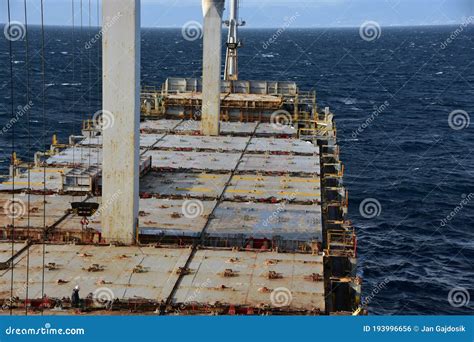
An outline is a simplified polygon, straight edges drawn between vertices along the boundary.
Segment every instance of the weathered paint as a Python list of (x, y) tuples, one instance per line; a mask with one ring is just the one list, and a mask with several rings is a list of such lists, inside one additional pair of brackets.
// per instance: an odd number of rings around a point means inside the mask
[(203, 68), (202, 116), (201, 129), (201, 133), (205, 135), (215, 136), (219, 135), (220, 131), (219, 123), (220, 117), (221, 70), (222, 36), (222, 18), (224, 6), (224, 0), (202, 0), (204, 19)]
[[(103, 105), (104, 113), (112, 113), (113, 125), (103, 128), (104, 143), (103, 148), (103, 236), (107, 242), (118, 241), (129, 244), (135, 241), (136, 228), (138, 219), (139, 179), (139, 152), (140, 92), (140, 0), (115, 0), (103, 2)], [(109, 23), (111, 18), (120, 18), (114, 23)]]

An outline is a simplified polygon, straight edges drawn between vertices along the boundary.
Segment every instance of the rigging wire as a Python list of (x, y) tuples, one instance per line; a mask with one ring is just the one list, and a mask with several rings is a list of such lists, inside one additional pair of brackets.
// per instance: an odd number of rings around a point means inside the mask
[[(80, 48), (79, 52), (80, 58), (80, 72), (79, 70), (81, 87), (80, 86), (81, 93), (81, 97), (79, 102), (80, 104), (80, 109), (82, 113), (81, 115), (83, 124), (85, 121), (85, 117), (84, 112), (82, 106), (84, 95), (82, 94), (83, 86), (83, 76), (82, 78), (83, 70), (83, 17), (83, 0), (80, 0)], [(80, 162), (82, 165), (83, 159), (83, 146), (80, 146)]]
[[(11, 265), (10, 304), (10, 315), (13, 315), (13, 307), (14, 269), (14, 251), (15, 245), (14, 240), (14, 236), (15, 218), (17, 205), (15, 202), (15, 176), (16, 168), (14, 155), (15, 151), (15, 125), (12, 125), (12, 142), (11, 146), (12, 150), (11, 157), (12, 155), (12, 168), (11, 166), (12, 174), (12, 201), (9, 205), (11, 209), (10, 211), (12, 223), (11, 236)], [(13, 80), (14, 76), (13, 67), (13, 52), (12, 41), (11, 37), (7, 37), (9, 44), (10, 72), (10, 83), (11, 111), (12, 121), (15, 117), (14, 108), (14, 89)], [(12, 26), (11, 15), (10, 0), (7, 0), (8, 22), (8, 27)]]
[[(73, 169), (75, 166), (76, 147), (75, 140), (75, 119), (76, 95), (76, 81), (75, 64), (76, 54), (75, 56), (76, 49), (75, 26), (75, 4), (74, 0), (71, 0), (72, 27), (72, 44), (71, 48), (72, 52), (72, 98), (73, 105), (69, 108), (71, 108), (72, 124), (71, 130), (72, 142), (72, 149)], [(75, 202), (75, 197), (73, 193), (72, 201)]]
[[(100, 56), (101, 48), (101, 37), (97, 44), (97, 83), (96, 81), (97, 86), (98, 100), (97, 102), (98, 106), (98, 110), (102, 110), (101, 93), (101, 60)], [(97, 5), (97, 28), (100, 33), (100, 5), (99, 0), (96, 1)], [(99, 167), (99, 149), (97, 149), (96, 158), (96, 165), (98, 169)], [(98, 138), (98, 142), (99, 140), (101, 138)]]
[[(46, 89), (45, 80), (45, 47), (44, 12), (44, 0), (41, 0), (41, 59), (42, 81), (42, 106), (43, 128), (43, 147), (47, 146), (46, 137), (46, 125), (45, 102), (46, 98), (45, 93)], [(46, 233), (46, 162), (44, 162), (43, 169), (43, 223), (42, 266), (42, 274), (41, 297), (44, 301), (45, 283), (45, 254), (46, 245), (45, 247)], [(43, 316), (44, 308), (44, 304), (41, 307), (41, 313)]]
[[(26, 62), (25, 69), (26, 67), (26, 101), (28, 106), (30, 103), (30, 81), (29, 46), (28, 26), (27, 5), (27, 0), (24, 0), (24, 10), (25, 32), (25, 48), (26, 54), (25, 58)], [(27, 192), (27, 242), (29, 246), (31, 220), (30, 216), (31, 200), (31, 170), (30, 165), (28, 165), (27, 172), (28, 181)], [(25, 299), (25, 315), (28, 316), (29, 279), (30, 250), (30, 246), (27, 247), (26, 264), (26, 276)], [(28, 136), (27, 140), (28, 150), (28, 154), (30, 154), (32, 149), (31, 143), (30, 124), (30, 111), (28, 108), (27, 115), (27, 132)]]
[[(72, 141), (74, 142), (74, 131), (75, 127), (74, 116), (75, 110), (76, 88), (75, 90), (76, 85), (75, 68), (75, 50), (76, 46), (75, 33), (75, 7), (74, 0), (71, 0), (72, 8), (72, 48), (71, 46), (72, 52), (72, 95), (73, 105), (71, 108), (72, 114), (73, 112), (72, 119), (72, 126), (71, 130), (72, 134), (71, 135), (73, 136)], [(73, 165), (75, 165), (75, 144), (73, 144), (72, 148), (73, 160)], [(73, 196), (73, 200), (74, 202), (74, 198)]]
[[(88, 51), (88, 111), (90, 116), (92, 112), (92, 94), (91, 90), (92, 86), (92, 63), (91, 46), (89, 46)], [(88, 44), (91, 44), (91, 22), (92, 24), (91, 17), (91, 0), (88, 0), (88, 40), (89, 38)], [(89, 140), (88, 163), (88, 169), (90, 170), (91, 165), (92, 153), (92, 137), (89, 133)]]

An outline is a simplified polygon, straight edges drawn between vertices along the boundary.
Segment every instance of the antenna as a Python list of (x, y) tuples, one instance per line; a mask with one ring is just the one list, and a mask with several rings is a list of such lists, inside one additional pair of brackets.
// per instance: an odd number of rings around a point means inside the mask
[(238, 27), (246, 25), (244, 21), (239, 21), (239, 10), (240, 0), (230, 0), (230, 13), (229, 20), (224, 23), (229, 27), (227, 46), (226, 61), (225, 69), (224, 80), (238, 80), (238, 50), (242, 45), (242, 44), (238, 37)]

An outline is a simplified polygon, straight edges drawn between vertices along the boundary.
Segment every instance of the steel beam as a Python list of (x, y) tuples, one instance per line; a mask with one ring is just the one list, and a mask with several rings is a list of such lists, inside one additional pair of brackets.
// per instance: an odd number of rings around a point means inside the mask
[(106, 242), (119, 242), (132, 245), (136, 239), (136, 231), (138, 222), (139, 184), (139, 142), (140, 102), (140, 0), (112, 0), (114, 1), (103, 1), (103, 115), (103, 198), (101, 211), (102, 217), (102, 235)]

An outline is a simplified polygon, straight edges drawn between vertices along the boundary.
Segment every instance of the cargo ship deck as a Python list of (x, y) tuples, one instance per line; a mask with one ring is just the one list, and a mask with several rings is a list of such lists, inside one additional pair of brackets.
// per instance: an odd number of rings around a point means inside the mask
[[(197, 80), (169, 79), (160, 91), (143, 91), (142, 120), (140, 124), (140, 185), (139, 222), (134, 245), (107, 242), (102, 238), (101, 211), (107, 204), (101, 200), (102, 129), (90, 121), (85, 122), (80, 136), (72, 136), (67, 144), (61, 144), (54, 137), (49, 151), (36, 153), (34, 163), (25, 163), (13, 157), (10, 178), (0, 185), (0, 205), (7, 209), (0, 213), (0, 302), (15, 313), (22, 313), (26, 306), (31, 314), (42, 312), (57, 314), (72, 312), (125, 314), (132, 313), (171, 315), (268, 314), (309, 315), (351, 313), (357, 309), (361, 280), (355, 275), (356, 243), (354, 231), (347, 217), (347, 194), (343, 186), (343, 167), (340, 161), (333, 115), (328, 108), (319, 114), (313, 97), (306, 96), (305, 101), (297, 100), (300, 93), (293, 83), (237, 82), (230, 85), (235, 92), (242, 85), (239, 96), (224, 96), (223, 105), (238, 98), (251, 101), (223, 111), (219, 136), (204, 136), (200, 134), (199, 101), (188, 101), (201, 91)], [(71, 307), (70, 292), (78, 284), (84, 300), (80, 309)], [(99, 209), (86, 215), (76, 209), (89, 203)], [(275, 121), (274, 112), (284, 112), (286, 122)], [(11, 296), (11, 279), (15, 290)]]

